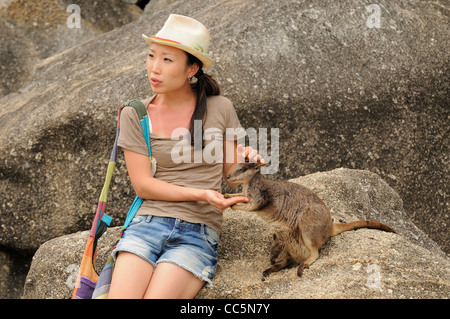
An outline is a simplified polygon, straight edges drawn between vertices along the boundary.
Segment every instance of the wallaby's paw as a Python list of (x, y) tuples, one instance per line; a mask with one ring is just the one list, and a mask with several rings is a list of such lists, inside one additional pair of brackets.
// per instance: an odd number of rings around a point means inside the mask
[(266, 277), (270, 275), (274, 270), (273, 267), (269, 267), (269, 268), (263, 271), (262, 276), (262, 281), (265, 281)]
[(297, 273), (298, 276), (301, 277), (303, 275), (304, 269), (308, 269), (309, 267), (309, 265), (304, 263), (301, 263), (298, 268)]
[(242, 193), (225, 193), (223, 196), (225, 197), (223, 198), (227, 198), (225, 199), (241, 196), (246, 196)]

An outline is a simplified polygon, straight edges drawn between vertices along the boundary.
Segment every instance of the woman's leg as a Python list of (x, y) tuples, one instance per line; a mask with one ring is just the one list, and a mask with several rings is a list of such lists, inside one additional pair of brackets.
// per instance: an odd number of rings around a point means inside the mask
[(153, 265), (135, 254), (124, 251), (118, 253), (113, 273), (111, 285), (108, 298), (115, 299), (139, 299), (143, 298), (153, 274)]
[(190, 299), (194, 298), (203, 286), (204, 282), (190, 272), (172, 263), (164, 262), (160, 262), (157, 266), (153, 274), (149, 285), (145, 293), (144, 298), (151, 299)]

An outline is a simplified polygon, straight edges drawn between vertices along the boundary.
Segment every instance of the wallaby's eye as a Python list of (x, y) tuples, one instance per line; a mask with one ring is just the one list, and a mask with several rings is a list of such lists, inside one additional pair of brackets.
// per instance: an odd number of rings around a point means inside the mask
[(247, 169), (248, 168), (243, 167), (245, 168), (242, 168), (237, 172), (241, 173), (245, 172)]

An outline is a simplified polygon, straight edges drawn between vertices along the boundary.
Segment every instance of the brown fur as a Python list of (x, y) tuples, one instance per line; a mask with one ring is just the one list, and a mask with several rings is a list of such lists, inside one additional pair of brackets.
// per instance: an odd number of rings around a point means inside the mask
[(275, 231), (273, 243), (270, 252), (270, 259), (272, 266), (263, 272), (263, 279), (271, 273), (295, 264), (299, 264), (297, 274), (301, 277), (304, 269), (308, 268), (319, 257), (319, 248), (331, 237), (345, 231), (363, 228), (371, 228), (391, 232), (396, 232), (386, 225), (371, 221), (357, 221), (349, 223), (333, 224), (330, 211), (323, 201), (314, 193), (306, 187), (295, 183), (284, 181), (274, 181), (263, 178), (259, 172), (261, 164), (251, 163), (240, 163), (235, 166), (227, 178), (229, 182), (243, 184), (243, 193), (237, 194), (225, 194), (225, 197), (243, 195), (249, 197), (249, 202), (239, 203), (231, 207), (236, 210), (252, 211), (258, 214), (263, 220), (272, 225)]

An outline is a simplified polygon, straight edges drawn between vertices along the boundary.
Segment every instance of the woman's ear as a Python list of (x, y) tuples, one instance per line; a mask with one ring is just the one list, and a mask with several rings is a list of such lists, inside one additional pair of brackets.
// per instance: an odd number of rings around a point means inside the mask
[(197, 63), (193, 63), (193, 64), (189, 66), (189, 70), (188, 77), (190, 78), (194, 76), (198, 71), (199, 69), (199, 65)]

